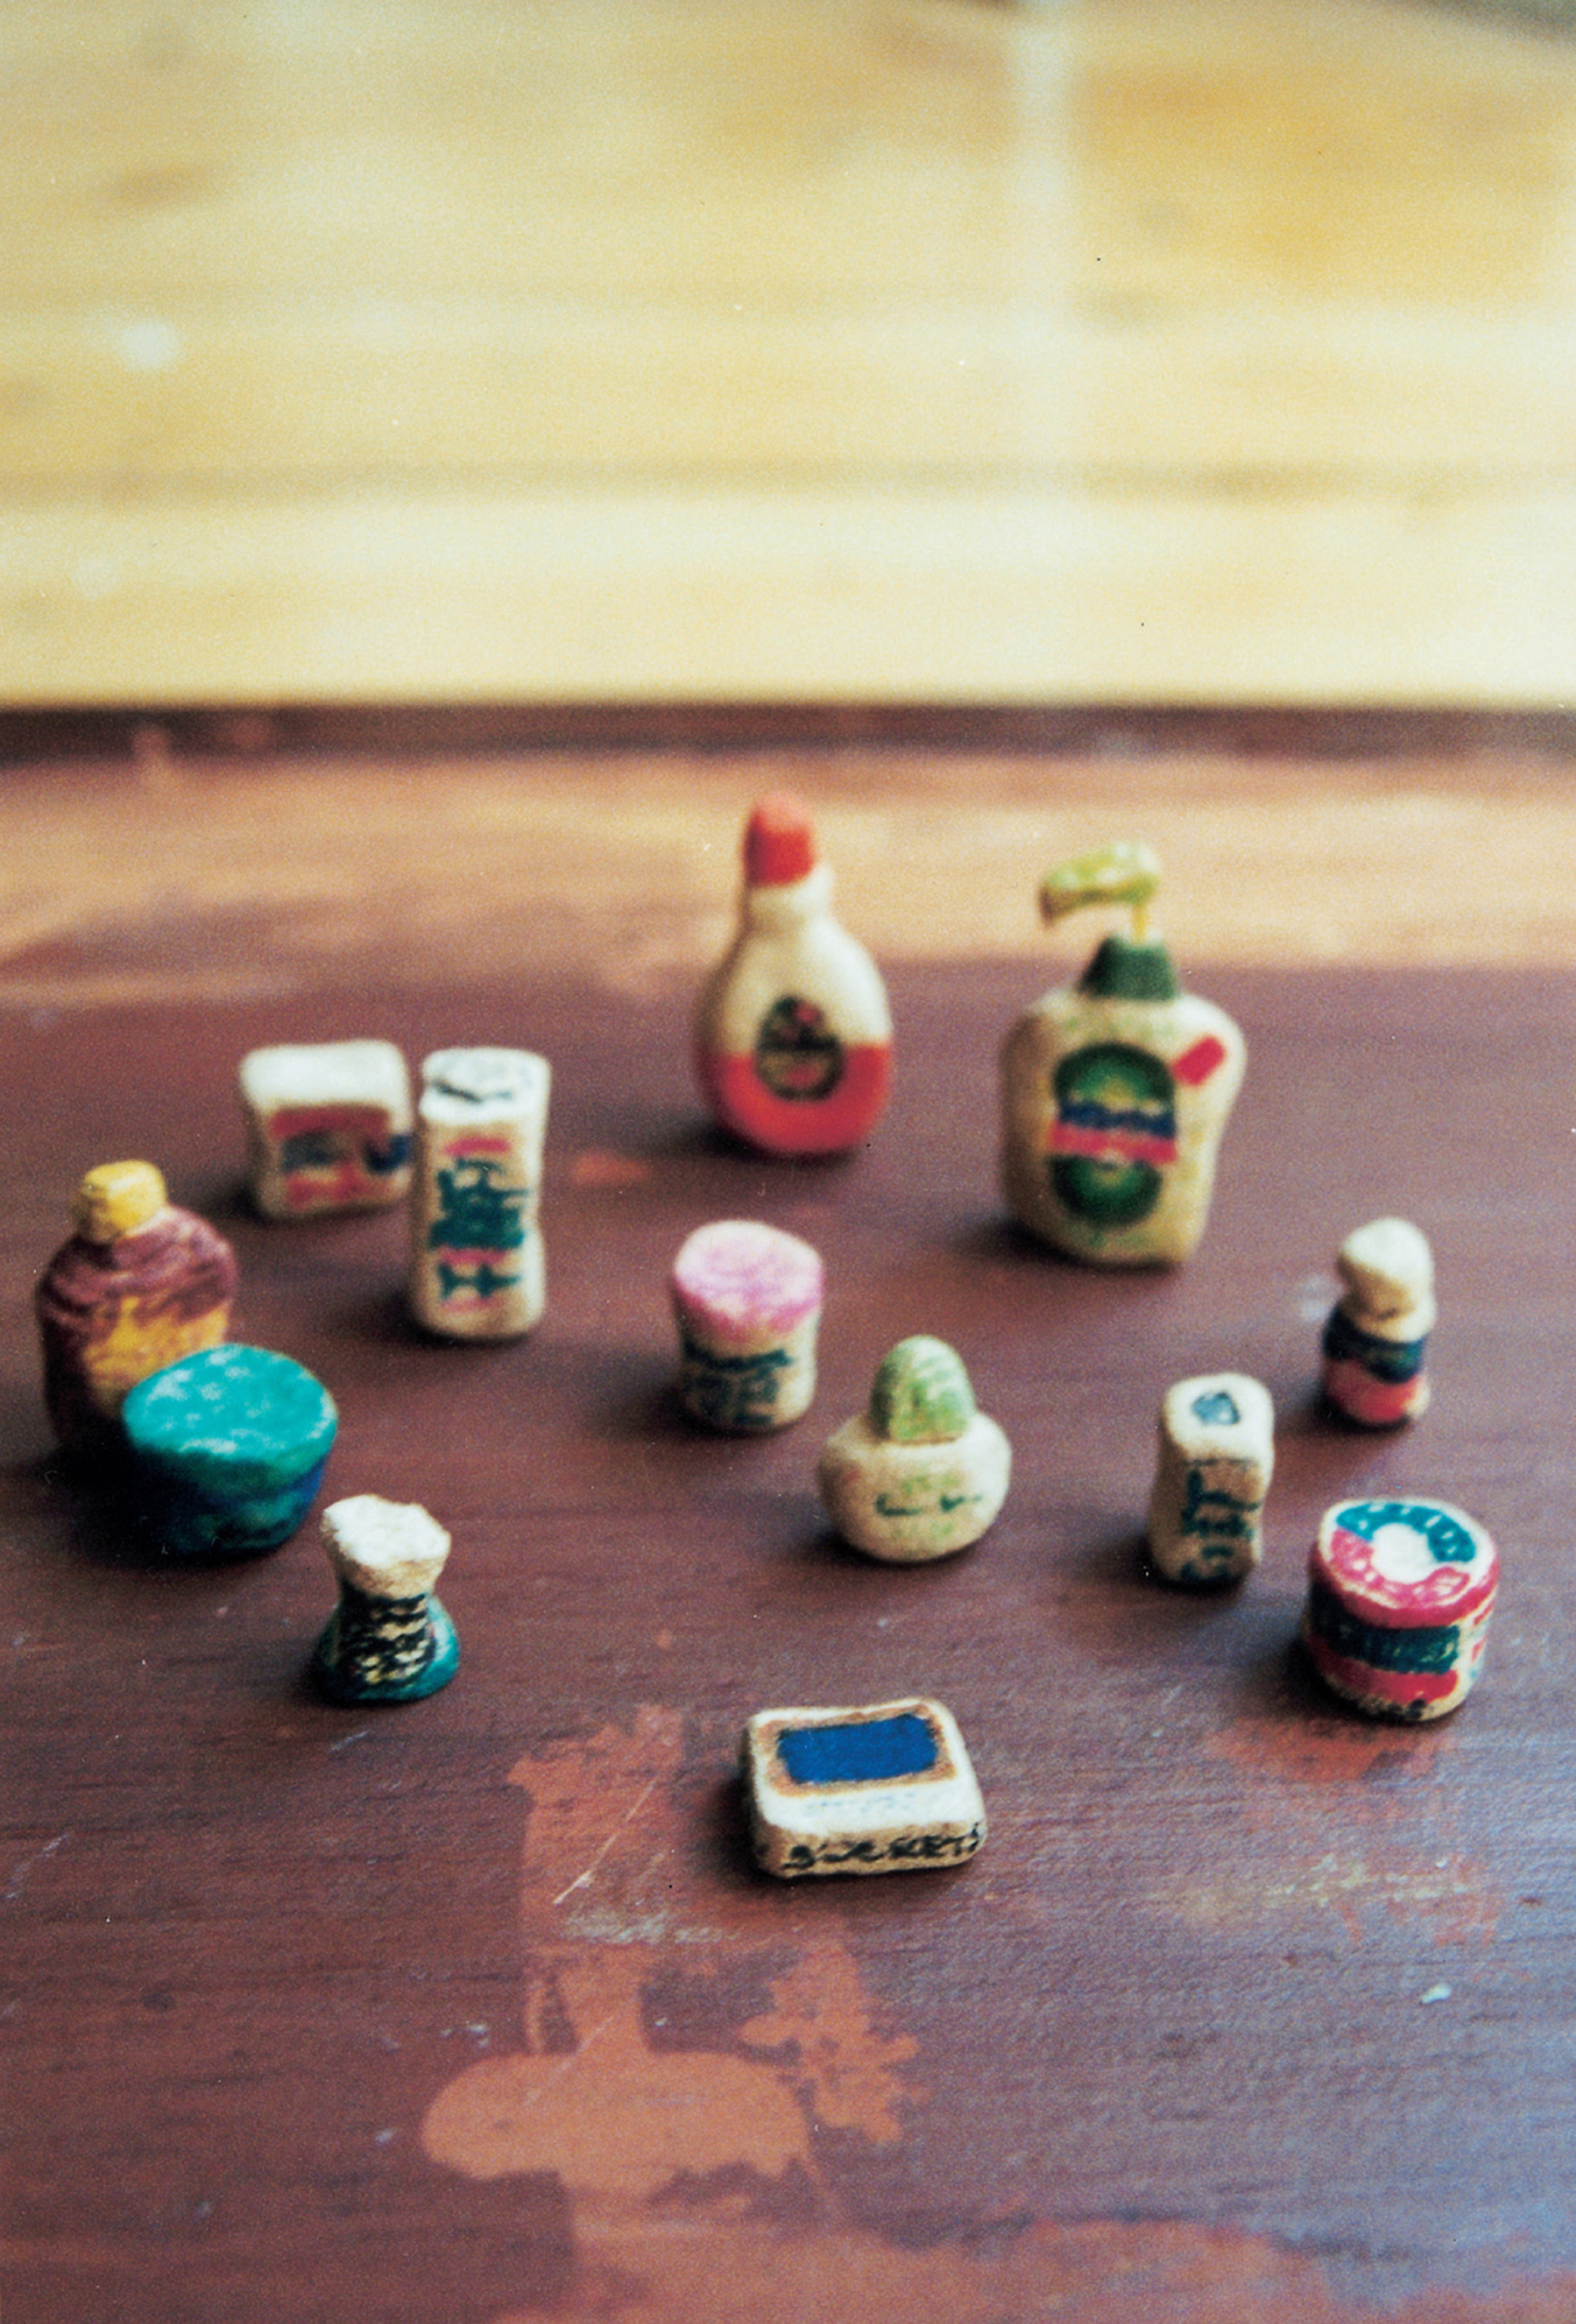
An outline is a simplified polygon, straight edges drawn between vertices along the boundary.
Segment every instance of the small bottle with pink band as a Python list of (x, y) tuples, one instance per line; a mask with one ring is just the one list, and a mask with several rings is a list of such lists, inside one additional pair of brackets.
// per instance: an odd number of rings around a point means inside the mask
[(813, 1397), (816, 1382), (816, 1345), (824, 1291), (823, 1262), (811, 1246), (790, 1234), (757, 1222), (726, 1220), (701, 1226), (684, 1241), (672, 1268), (670, 1289), (681, 1343), (680, 1398), (688, 1415), (705, 1425), (725, 1433), (765, 1434), (786, 1425), (802, 1416)]
[(1323, 1339), (1323, 1387), (1329, 1402), (1349, 1419), (1368, 1427), (1391, 1427), (1420, 1416), (1427, 1408), (1431, 1389), (1424, 1367), (1427, 1338), (1435, 1319), (1433, 1259), (1427, 1240), (1415, 1224), (1398, 1218), (1382, 1218), (1355, 1230), (1342, 1244), (1335, 1263), (1345, 1291), (1328, 1318)]
[(784, 1156), (842, 1153), (867, 1138), (885, 1106), (891, 1072), (892, 1029), (884, 985), (871, 956), (832, 915), (833, 874), (818, 855), (813, 826), (802, 803), (786, 793), (762, 798), (751, 816), (744, 840), (745, 884), (738, 936), (704, 989), (696, 1028), (696, 1064), (702, 1087), (718, 1123), (757, 1148)]

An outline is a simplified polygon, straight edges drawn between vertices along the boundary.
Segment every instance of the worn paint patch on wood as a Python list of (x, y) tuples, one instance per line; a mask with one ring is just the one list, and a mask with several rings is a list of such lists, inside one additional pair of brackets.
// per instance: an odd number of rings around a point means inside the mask
[[(785, 1946), (782, 1922), (764, 1895), (733, 1899), (728, 1932), (705, 1923), (687, 1908), (682, 1720), (666, 1708), (642, 1707), (628, 1730), (614, 1725), (521, 1759), (509, 1776), (531, 1798), (523, 1863), (521, 1924), (527, 1950), (523, 2047), (478, 2061), (439, 2093), (428, 2110), (421, 2136), (432, 2159), (475, 2179), (554, 2172), (579, 2203), (619, 2209), (697, 2182), (779, 2182), (790, 2173), (816, 2176), (816, 2135), (824, 2126), (884, 2144), (900, 2137), (901, 2107), (919, 2101), (904, 2073), (917, 2045), (878, 2022), (852, 1956), (836, 1938)], [(709, 1988), (691, 2046), (674, 2044), (661, 2004), (676, 1976)]]
[[(835, 2284), (837, 2310), (872, 2324), (908, 2324), (921, 2312), (960, 2324), (1034, 2324), (1074, 2314), (1085, 2324), (1369, 2324), (1369, 2311), (1335, 2292), (1320, 2262), (1261, 2236), (1184, 2220), (982, 2221), (917, 2249), (849, 2222), (835, 2141), (850, 2135), (895, 2155), (927, 2095), (915, 2076), (919, 2043), (873, 2007), (852, 1950), (837, 1936), (785, 1941), (774, 1892), (733, 1896), (725, 1932), (692, 1908), (688, 1853), (694, 1810), (679, 1714), (646, 1705), (631, 1719), (522, 1757), (508, 1778), (530, 1795), (520, 1913), (526, 1953), (521, 2047), (475, 2061), (436, 2095), (421, 2129), (429, 2159), (474, 2181), (551, 2176), (572, 2204), (576, 2258), (565, 2316), (654, 2324), (691, 2314), (718, 2324), (806, 2324)], [(1423, 1911), (1438, 1936), (1478, 1876), (1458, 1855), (1429, 1882), (1418, 1862), (1395, 1868), (1310, 1858), (1299, 1824), (1300, 1878), (1269, 1886), (1258, 1910), (1332, 1909), (1357, 1939), (1371, 1895), (1394, 1910)], [(1387, 1830), (1404, 1812), (1371, 1777), (1384, 1740), (1332, 1725), (1298, 1741), (1311, 1821), (1327, 1784), (1353, 1785)], [(1444, 2294), (1397, 2312), (1401, 2324), (1564, 2324), (1570, 2287), (1531, 2287), (1516, 2302)], [(1249, 1771), (1267, 1764), (1256, 1721), (1243, 1721), (1210, 1744), (1210, 1755)], [(1245, 1898), (1203, 1898), (1219, 1918), (1247, 1908)], [(492, 2324), (529, 2324), (529, 2311), (505, 2311)]]
[[(668, 2324), (675, 2317), (704, 2317), (706, 2324), (806, 2324), (826, 2316), (858, 2317), (861, 2324), (915, 2324), (921, 2316), (955, 2324), (1379, 2324), (1378, 2310), (1336, 2298), (1315, 2262), (1265, 2238), (1176, 2222), (1093, 2222), (1003, 2230), (969, 2245), (907, 2252), (851, 2232), (797, 2238), (744, 2222), (716, 2223), (701, 2240), (686, 2231), (643, 2227), (606, 2239), (583, 2266), (567, 2316), (585, 2319), (615, 2314), (622, 2324)], [(1384, 2312), (1383, 2324), (1567, 2324), (1576, 2310), (1576, 2276), (1537, 2282), (1518, 2281), (1494, 2293), (1433, 2292)], [(491, 2324), (539, 2324), (539, 2310), (499, 2315)]]
[[(1168, 1894), (1165, 1905), (1192, 1925), (1209, 1929), (1248, 1928), (1273, 1916), (1332, 1915), (1352, 1943), (1361, 1943), (1378, 1914), (1415, 1923), (1434, 1943), (1488, 1943), (1498, 1929), (1508, 1902), (1493, 1885), (1487, 1868), (1463, 1846), (1452, 1794), (1433, 1779), (1438, 1753), (1451, 1748), (1449, 1736), (1356, 1729), (1354, 1723), (1302, 1721), (1295, 1733), (1275, 1720), (1242, 1719), (1205, 1740), (1205, 1756), (1242, 1771), (1241, 1815), (1249, 1827), (1273, 1845), (1277, 1861), (1231, 1878), (1189, 1872)], [(1332, 1786), (1342, 1790), (1341, 1843), (1332, 1848), (1328, 1794)]]
[[(915, 2251), (849, 2229), (799, 2236), (754, 2222), (718, 2218), (698, 2237), (690, 2221), (630, 2221), (604, 2230), (582, 2259), (571, 2317), (618, 2316), (621, 2324), (670, 2324), (673, 2318), (704, 2318), (706, 2324), (810, 2324), (810, 2319), (856, 2318), (864, 2324), (1131, 2324), (1138, 2316), (1153, 2324), (1359, 2324), (1359, 2318), (1332, 2297), (1317, 2263), (1263, 2238), (1172, 2221), (1087, 2222), (1066, 2226), (1008, 2223), (972, 2238)], [(528, 2311), (516, 2311), (493, 2319), (493, 2324), (536, 2324)]]

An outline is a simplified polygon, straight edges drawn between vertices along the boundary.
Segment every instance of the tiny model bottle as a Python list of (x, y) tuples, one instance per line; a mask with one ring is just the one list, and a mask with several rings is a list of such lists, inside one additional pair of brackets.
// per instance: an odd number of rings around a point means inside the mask
[(867, 1138), (887, 1103), (892, 1061), (891, 1020), (882, 980), (870, 954), (832, 918), (832, 869), (818, 859), (813, 825), (801, 803), (785, 793), (762, 798), (750, 818), (744, 839), (745, 884), (738, 936), (705, 985), (697, 1016), (695, 1060), (702, 1087), (718, 1123), (758, 1149), (783, 1156), (836, 1154)]
[(680, 1342), (679, 1398), (687, 1414), (701, 1424), (725, 1433), (763, 1434), (786, 1426), (804, 1414), (816, 1392), (816, 1345), (825, 1285), (820, 1254), (798, 1238), (758, 1221), (718, 1221), (695, 1230), (681, 1247), (670, 1272), (669, 1289)]
[(100, 1166), (83, 1177), (71, 1209), (75, 1231), (51, 1260), (37, 1287), (35, 1306), (42, 1342), (45, 1404), (61, 1444), (86, 1452), (120, 1448), (119, 1414), (130, 1390), (146, 1376), (226, 1339), (236, 1279), (235, 1257), (226, 1239), (196, 1214), (170, 1204), (162, 1175), (149, 1162), (128, 1161)]
[(1196, 1587), (1239, 1582), (1261, 1561), (1263, 1506), (1274, 1469), (1274, 1408), (1268, 1391), (1255, 1378), (1236, 1372), (1218, 1372), (1177, 1381), (1166, 1391), (1158, 1415), (1158, 1458), (1145, 1529), (1153, 1569), (1168, 1581)]
[(316, 1647), (310, 1672), (327, 1698), (346, 1707), (424, 1699), (447, 1684), (458, 1666), (459, 1648), (452, 1620), (432, 1591), (451, 1547), (449, 1534), (420, 1505), (392, 1503), (377, 1495), (364, 1494), (334, 1502), (320, 1517), (322, 1538), (338, 1584), (339, 1602)]
[(1430, 1386), (1425, 1366), (1427, 1341), (1435, 1319), (1432, 1251), (1424, 1234), (1408, 1221), (1388, 1216), (1368, 1222), (1347, 1236), (1335, 1260), (1344, 1293), (1329, 1315), (1322, 1341), (1323, 1392), (1331, 1404), (1350, 1420), (1371, 1428), (1394, 1427), (1422, 1416), (1430, 1402)]
[(1160, 866), (1147, 845), (1130, 843), (1105, 848), (1053, 869), (1041, 887), (1041, 909), (1047, 922), (1086, 904), (1128, 904), (1133, 910), (1133, 932), (1106, 936), (1077, 983), (1048, 991), (1020, 1018), (1003, 1048), (1002, 1184), (1007, 1201), (1021, 1225), (1064, 1251), (1094, 1264), (1123, 1266), (1179, 1261), (1192, 1254), (1206, 1224), (1221, 1137), (1242, 1079), (1246, 1049), (1239, 1027), (1216, 1005), (1181, 990), (1166, 946), (1146, 923)]
[(121, 1420), (134, 1467), (135, 1518), (146, 1545), (166, 1559), (202, 1561), (259, 1556), (278, 1548), (298, 1531), (316, 1494), (337, 1432), (337, 1412), (332, 1395), (305, 1367), (281, 1353), (238, 1343), (199, 1349), (140, 1380), (126, 1397)]

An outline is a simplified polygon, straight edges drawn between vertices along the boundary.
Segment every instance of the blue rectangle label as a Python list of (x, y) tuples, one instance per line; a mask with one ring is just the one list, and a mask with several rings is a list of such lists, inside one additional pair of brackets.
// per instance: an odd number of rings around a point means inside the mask
[(826, 1785), (890, 1781), (929, 1772), (936, 1766), (940, 1757), (938, 1739), (928, 1722), (915, 1712), (903, 1712), (889, 1717), (785, 1729), (777, 1738), (776, 1755), (792, 1783), (807, 1785)]

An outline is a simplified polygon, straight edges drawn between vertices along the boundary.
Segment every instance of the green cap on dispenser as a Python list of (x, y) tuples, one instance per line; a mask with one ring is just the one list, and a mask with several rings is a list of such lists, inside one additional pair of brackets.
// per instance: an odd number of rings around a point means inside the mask
[(1134, 913), (1132, 935), (1112, 934), (1100, 945), (1079, 982), (1081, 991), (1098, 997), (1162, 1001), (1177, 997), (1181, 988), (1164, 941), (1147, 934), (1147, 910), (1160, 881), (1161, 868), (1155, 852), (1143, 842), (1121, 842), (1097, 849), (1051, 868), (1039, 889), (1041, 915), (1048, 923), (1089, 905), (1129, 905)]

